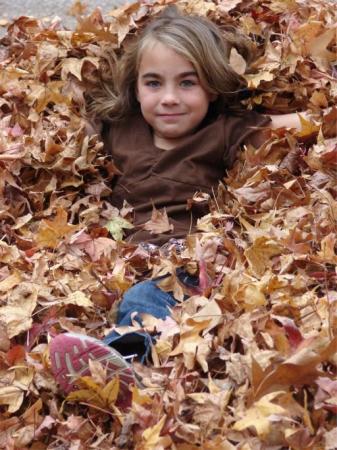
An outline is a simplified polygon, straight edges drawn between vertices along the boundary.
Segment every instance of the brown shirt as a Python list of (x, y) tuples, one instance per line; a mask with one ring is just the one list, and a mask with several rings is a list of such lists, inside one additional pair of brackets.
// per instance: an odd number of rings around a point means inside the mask
[[(238, 116), (222, 116), (189, 136), (173, 150), (163, 150), (154, 146), (151, 129), (141, 116), (134, 116), (120, 123), (111, 125), (103, 135), (106, 151), (111, 154), (117, 167), (123, 173), (116, 179), (110, 203), (121, 209), (124, 199), (134, 208), (134, 227), (128, 240), (137, 243), (143, 241), (162, 244), (172, 238), (181, 238), (194, 228), (198, 216), (187, 209), (186, 201), (193, 196), (197, 190), (211, 194), (223, 177), (226, 169), (232, 165), (239, 146), (259, 127), (265, 126), (270, 119), (253, 112), (248, 112)], [(142, 225), (151, 218), (153, 206), (157, 209), (166, 208), (170, 223), (174, 226), (173, 232), (156, 235), (142, 229)]]

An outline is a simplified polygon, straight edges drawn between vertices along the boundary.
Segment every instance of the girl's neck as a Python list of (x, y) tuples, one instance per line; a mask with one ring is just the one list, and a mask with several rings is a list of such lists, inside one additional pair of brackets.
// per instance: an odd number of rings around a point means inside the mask
[(162, 150), (164, 150), (168, 151), (173, 149), (177, 147), (185, 138), (185, 136), (183, 137), (168, 140), (159, 136), (153, 134), (153, 142), (155, 146), (156, 147)]

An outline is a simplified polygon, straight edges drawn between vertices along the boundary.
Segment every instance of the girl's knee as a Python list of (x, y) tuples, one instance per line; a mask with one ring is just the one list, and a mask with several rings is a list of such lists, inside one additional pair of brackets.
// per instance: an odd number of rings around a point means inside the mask
[(170, 293), (162, 291), (153, 280), (148, 280), (136, 284), (125, 293), (119, 307), (118, 316), (118, 323), (123, 322), (126, 320), (131, 322), (131, 315), (135, 312), (139, 314), (146, 313), (158, 318), (164, 318), (170, 315), (170, 308), (175, 305), (175, 301), (173, 297)]

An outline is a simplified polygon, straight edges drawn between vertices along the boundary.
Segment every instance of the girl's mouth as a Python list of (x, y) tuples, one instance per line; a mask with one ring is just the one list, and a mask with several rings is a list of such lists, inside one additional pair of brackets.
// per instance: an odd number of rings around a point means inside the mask
[(162, 114), (158, 114), (159, 117), (163, 119), (171, 119), (178, 118), (184, 115), (184, 113), (166, 113)]

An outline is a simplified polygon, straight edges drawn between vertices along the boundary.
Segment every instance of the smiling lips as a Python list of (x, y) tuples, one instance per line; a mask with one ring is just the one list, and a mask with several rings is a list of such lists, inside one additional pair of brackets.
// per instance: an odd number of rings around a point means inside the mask
[(163, 114), (158, 114), (158, 118), (159, 117), (162, 119), (175, 119), (180, 117), (186, 114), (182, 113), (165, 113)]

